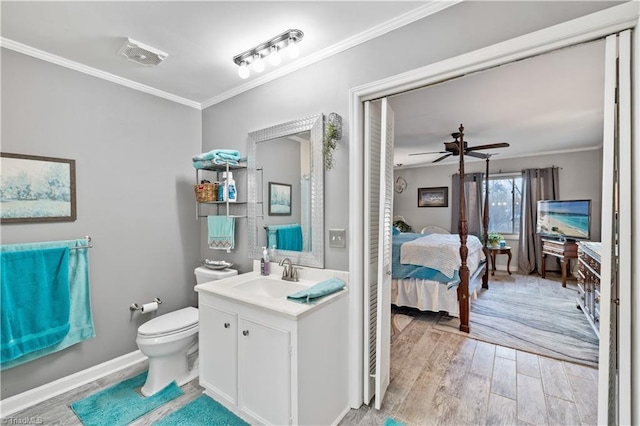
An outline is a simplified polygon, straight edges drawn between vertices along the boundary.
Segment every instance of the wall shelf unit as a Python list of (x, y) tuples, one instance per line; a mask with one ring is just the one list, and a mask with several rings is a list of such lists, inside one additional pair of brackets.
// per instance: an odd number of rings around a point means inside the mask
[[(200, 202), (196, 201), (196, 219), (204, 218), (210, 215), (225, 215), (228, 217), (247, 218), (246, 185), (240, 185), (243, 189), (238, 191), (241, 195), (237, 201), (216, 201)], [(222, 182), (222, 173), (233, 172), (237, 188), (240, 182), (246, 182), (246, 173), (247, 167), (245, 162), (241, 162), (237, 165), (232, 165), (227, 163), (196, 170), (196, 185), (205, 179), (211, 182)]]

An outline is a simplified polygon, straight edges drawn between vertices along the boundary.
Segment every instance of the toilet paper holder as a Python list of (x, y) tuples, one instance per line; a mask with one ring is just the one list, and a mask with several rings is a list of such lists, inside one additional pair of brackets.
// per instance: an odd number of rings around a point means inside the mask
[[(137, 311), (142, 310), (143, 306), (136, 303), (132, 303), (129, 307), (130, 311)], [(162, 301), (157, 297), (155, 298), (154, 298), (152, 302), (156, 302), (158, 305), (162, 304)]]

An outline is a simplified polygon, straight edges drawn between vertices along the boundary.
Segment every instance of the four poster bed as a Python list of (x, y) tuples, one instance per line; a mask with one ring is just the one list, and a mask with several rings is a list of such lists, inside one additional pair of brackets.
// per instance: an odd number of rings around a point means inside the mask
[(480, 287), (488, 289), (488, 261), (489, 255), (487, 245), (488, 236), (489, 154), (474, 153), (475, 157), (486, 158), (485, 195), (483, 213), (483, 230), (482, 241), (474, 235), (468, 235), (468, 225), (466, 217), (464, 156), (466, 148), (463, 133), (464, 128), (461, 124), (459, 131), (460, 139), (458, 143), (459, 156), (460, 188), (459, 217), (458, 226), (459, 234), (419, 234), (394, 232), (392, 243), (392, 277), (391, 300), (395, 306), (406, 306), (425, 311), (446, 311), (450, 315), (460, 317), (460, 331), (469, 332), (469, 299)]

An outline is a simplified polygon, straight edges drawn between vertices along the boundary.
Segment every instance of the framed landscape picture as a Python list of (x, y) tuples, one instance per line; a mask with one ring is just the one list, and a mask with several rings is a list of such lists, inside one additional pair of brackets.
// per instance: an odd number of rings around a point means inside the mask
[(75, 167), (75, 160), (7, 153), (0, 153), (1, 176), (0, 195), (1, 211), (0, 222), (5, 223), (58, 222), (76, 220)]
[(287, 216), (291, 215), (291, 201), (292, 185), (283, 183), (269, 182), (269, 203), (268, 214), (271, 216)]
[(418, 207), (448, 207), (448, 187), (434, 187), (430, 188), (418, 188)]

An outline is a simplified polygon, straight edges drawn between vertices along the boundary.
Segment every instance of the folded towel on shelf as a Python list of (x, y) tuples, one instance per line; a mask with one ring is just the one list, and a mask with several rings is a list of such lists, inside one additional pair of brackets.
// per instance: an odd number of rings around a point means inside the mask
[(310, 287), (287, 296), (289, 300), (300, 303), (312, 303), (323, 297), (324, 297), (342, 290), (346, 286), (345, 282), (338, 278), (332, 278), (316, 284)]
[(69, 247), (1, 253), (1, 291), (2, 303), (0, 311), (1, 323), (1, 350), (0, 361), (4, 363), (41, 349), (47, 348), (60, 342), (69, 331), (70, 298), (69, 291)]
[(240, 162), (236, 160), (223, 160), (215, 159), (213, 160), (194, 161), (192, 164), (195, 169), (203, 169), (212, 168), (221, 165), (228, 164), (232, 166), (237, 166)]
[(234, 248), (235, 243), (234, 239), (235, 229), (235, 218), (226, 216), (207, 216), (208, 226), (208, 238), (209, 248), (219, 250), (225, 250), (229, 251)]
[[(60, 342), (49, 347), (31, 352), (11, 361), (1, 363), (1, 369), (6, 370), (44, 356), (64, 349), (85, 340), (95, 337), (95, 332), (91, 309), (90, 294), (89, 257), (87, 248), (69, 250), (68, 263), (68, 274), (70, 299), (69, 322), (70, 327), (69, 331)], [(31, 250), (53, 248), (64, 248), (87, 247), (87, 239), (76, 239), (72, 240), (2, 245), (0, 249), (1, 253), (7, 253)]]
[(237, 161), (240, 159), (240, 155), (239, 151), (235, 150), (227, 149), (215, 149), (208, 152), (195, 155), (191, 158), (194, 162), (199, 161), (216, 160), (214, 159), (225, 160), (233, 160)]

